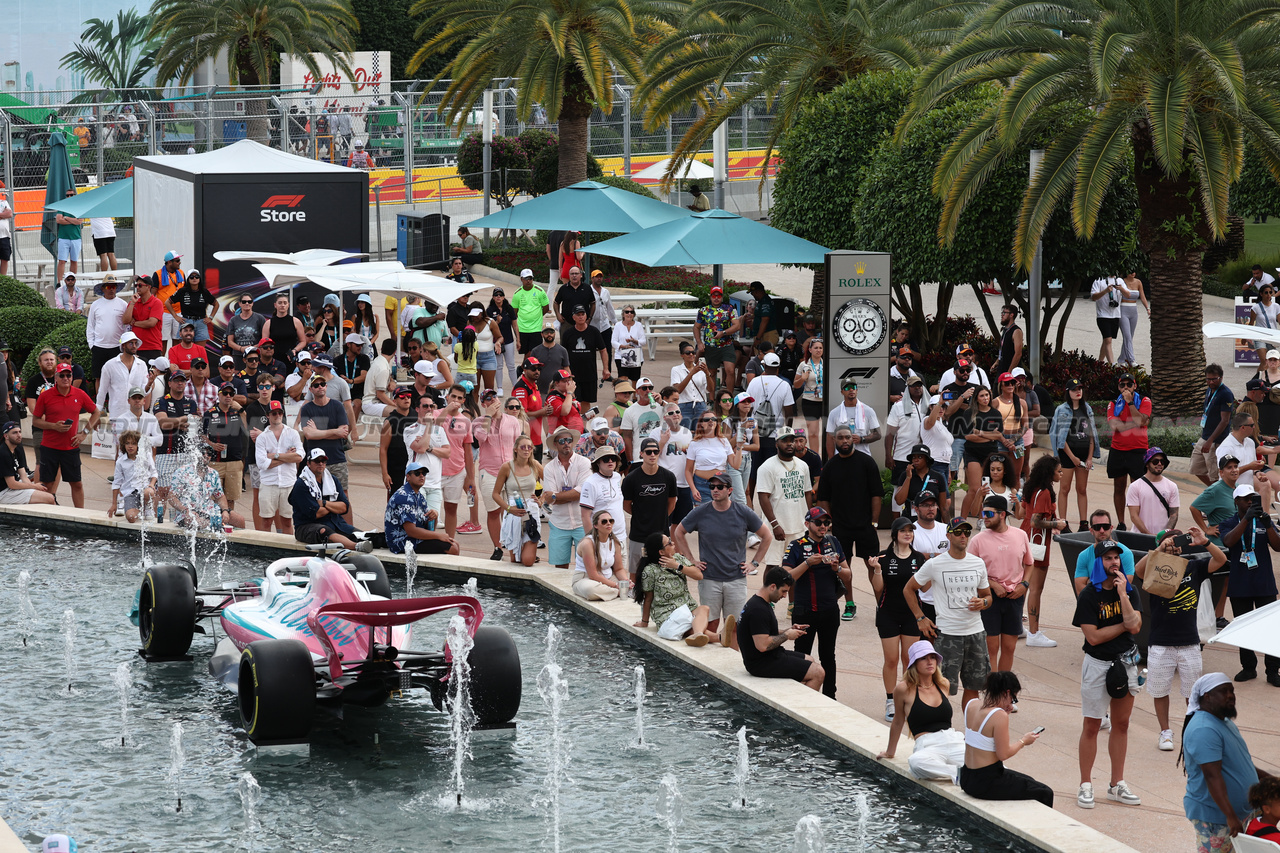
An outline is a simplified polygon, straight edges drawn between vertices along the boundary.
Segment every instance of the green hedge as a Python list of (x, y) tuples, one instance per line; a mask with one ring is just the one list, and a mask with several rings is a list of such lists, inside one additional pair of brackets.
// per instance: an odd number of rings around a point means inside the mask
[(9, 276), (0, 276), (0, 307), (6, 308), (20, 306), (43, 307), (50, 307), (45, 297), (17, 279)]
[(15, 363), (24, 363), (32, 349), (49, 333), (82, 316), (75, 313), (46, 307), (19, 306), (0, 308), (0, 337), (7, 341), (13, 350), (11, 357)]
[(56, 350), (63, 345), (71, 346), (73, 353), (73, 362), (79, 365), (88, 372), (91, 361), (91, 352), (88, 346), (86, 337), (87, 325), (87, 318), (74, 315), (75, 319), (56, 328), (44, 335), (32, 349), (23, 364), (22, 375), (24, 388), (38, 369), (37, 363), (39, 351), (47, 346)]

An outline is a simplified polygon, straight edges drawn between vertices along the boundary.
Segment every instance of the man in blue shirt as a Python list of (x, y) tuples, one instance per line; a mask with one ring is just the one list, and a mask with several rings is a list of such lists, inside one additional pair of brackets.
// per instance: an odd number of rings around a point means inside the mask
[(1235, 400), (1233, 393), (1223, 382), (1223, 368), (1217, 364), (1208, 364), (1205, 370), (1206, 386), (1200, 439), (1192, 450), (1190, 472), (1206, 485), (1211, 485), (1218, 477), (1218, 463), (1216, 457), (1217, 444), (1227, 435)]
[[(1073, 586), (1077, 598), (1090, 577), (1095, 562), (1098, 558), (1095, 554), (1095, 546), (1111, 539), (1113, 528), (1112, 520), (1109, 510), (1099, 509), (1093, 512), (1089, 519), (1091, 531), (1096, 545), (1087, 548), (1078, 556), (1073, 578)], [(1116, 545), (1120, 552), (1121, 566), (1132, 582), (1135, 570), (1134, 553), (1126, 546), (1117, 542)]]
[(1183, 750), (1181, 755), (1187, 776), (1184, 810), (1196, 833), (1198, 849), (1205, 851), (1225, 848), (1227, 838), (1244, 833), (1243, 819), (1250, 811), (1247, 793), (1250, 786), (1270, 775), (1256, 769), (1247, 745), (1234, 721), (1237, 714), (1235, 689), (1225, 674), (1219, 672), (1202, 675), (1193, 687), (1183, 728)]
[(428, 465), (422, 462), (411, 461), (406, 465), (404, 485), (389, 497), (385, 513), (384, 524), (388, 550), (396, 554), (403, 554), (410, 545), (416, 553), (457, 555), (461, 552), (457, 541), (450, 538), (444, 530), (431, 523), (437, 520), (437, 513), (429, 507), (427, 500), (421, 493), (428, 471)]
[(316, 446), (308, 453), (306, 465), (289, 494), (289, 502), (294, 511), (295, 540), (309, 544), (333, 542), (353, 550), (368, 552), (373, 549), (370, 540), (355, 541), (356, 530), (341, 517), (350, 511), (350, 501), (341, 486), (327, 469), (328, 458), (324, 450)]
[[(1272, 566), (1271, 550), (1280, 550), (1280, 534), (1271, 518), (1263, 509), (1256, 492), (1251, 485), (1238, 484), (1233, 494), (1237, 513), (1219, 523), (1219, 531), (1228, 555), (1229, 574), (1227, 592), (1235, 618), (1275, 601), (1277, 597), (1277, 586)], [(1257, 678), (1257, 655), (1251, 650), (1241, 647), (1239, 653), (1242, 669), (1234, 678), (1241, 682)], [(1280, 687), (1280, 657), (1265, 655), (1266, 678), (1269, 684)]]

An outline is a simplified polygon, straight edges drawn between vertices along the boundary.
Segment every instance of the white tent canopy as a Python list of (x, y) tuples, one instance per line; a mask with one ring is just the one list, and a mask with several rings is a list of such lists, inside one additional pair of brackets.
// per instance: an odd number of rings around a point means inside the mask
[(247, 262), (323, 266), (335, 264), (348, 260), (368, 257), (369, 253), (348, 252), (329, 249), (310, 249), (297, 252), (289, 253), (243, 251), (219, 251), (214, 253), (214, 258), (222, 262), (243, 261)]
[[(687, 162), (684, 169), (678, 174), (676, 178), (700, 180), (714, 179), (714, 170), (711, 165), (695, 159)], [(635, 173), (630, 176), (632, 180), (659, 180), (663, 178), (669, 168), (673, 158), (664, 158)]]
[(380, 261), (367, 263), (343, 265), (341, 273), (336, 272), (334, 267), (327, 265), (299, 265), (284, 263), (255, 263), (251, 265), (260, 272), (271, 287), (285, 286), (314, 280), (315, 275), (336, 275), (348, 279), (354, 279), (404, 270), (404, 265), (397, 261)]
[(256, 173), (275, 175), (305, 173), (335, 173), (350, 174), (353, 169), (299, 156), (270, 147), (248, 139), (243, 139), (227, 146), (203, 153), (179, 155), (156, 155), (137, 157), (137, 161), (162, 165), (167, 169), (176, 170), (190, 174), (233, 174)]
[(1229, 625), (1207, 641), (1211, 644), (1221, 643), (1252, 650), (1268, 655), (1280, 655), (1280, 602), (1274, 602), (1233, 619)]

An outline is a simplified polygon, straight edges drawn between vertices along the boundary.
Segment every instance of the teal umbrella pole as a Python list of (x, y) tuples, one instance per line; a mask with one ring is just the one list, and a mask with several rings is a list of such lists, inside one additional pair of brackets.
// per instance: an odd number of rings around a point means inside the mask
[(50, 133), (49, 168), (47, 179), (45, 210), (42, 220), (40, 242), (56, 260), (57, 256), (57, 233), (56, 212), (48, 209), (50, 205), (65, 200), (67, 191), (75, 188), (66, 141), (62, 132)]

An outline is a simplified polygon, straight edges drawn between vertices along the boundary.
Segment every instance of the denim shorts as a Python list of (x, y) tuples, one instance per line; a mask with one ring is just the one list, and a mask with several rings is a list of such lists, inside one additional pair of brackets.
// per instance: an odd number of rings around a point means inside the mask
[(496, 370), (498, 365), (497, 354), (492, 350), (487, 351), (479, 351), (477, 354), (477, 365), (480, 370)]
[(81, 239), (58, 238), (57, 243), (57, 261), (78, 261), (81, 253)]

